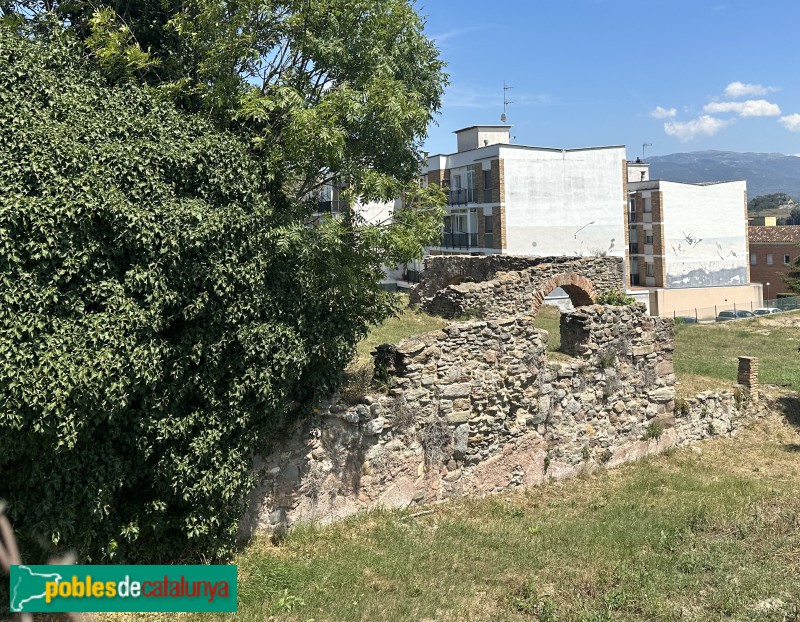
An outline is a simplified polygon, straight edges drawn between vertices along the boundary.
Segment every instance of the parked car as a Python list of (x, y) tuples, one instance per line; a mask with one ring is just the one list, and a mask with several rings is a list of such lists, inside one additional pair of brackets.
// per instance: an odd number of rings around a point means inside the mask
[(772, 307), (764, 307), (762, 308), (756, 308), (753, 312), (755, 316), (767, 315), (779, 313), (781, 312), (781, 309)]
[(738, 319), (751, 318), (755, 317), (753, 313), (749, 311), (745, 310), (724, 310), (719, 312), (716, 318), (716, 322), (721, 322), (733, 320)]

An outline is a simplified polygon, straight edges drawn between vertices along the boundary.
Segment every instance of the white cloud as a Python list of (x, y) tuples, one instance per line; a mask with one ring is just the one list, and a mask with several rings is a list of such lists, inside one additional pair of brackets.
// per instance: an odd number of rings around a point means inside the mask
[(780, 108), (777, 104), (761, 99), (757, 100), (749, 100), (742, 102), (713, 102), (704, 106), (704, 112), (713, 113), (718, 113), (733, 112), (743, 117), (752, 117), (777, 116), (781, 114)]
[(715, 134), (720, 130), (732, 122), (705, 115), (696, 119), (686, 122), (681, 122), (671, 121), (664, 124), (664, 130), (666, 134), (677, 138), (682, 142), (686, 142), (691, 140), (698, 136), (703, 135), (710, 136)]
[(659, 106), (658, 106), (649, 114), (654, 118), (659, 119), (664, 119), (676, 117), (677, 111), (675, 108), (669, 108), (669, 109)]
[(770, 92), (777, 90), (775, 87), (768, 87), (758, 84), (743, 83), (738, 80), (727, 85), (724, 92), (724, 95), (729, 98), (737, 98), (750, 95), (765, 95)]
[(800, 113), (797, 113), (785, 116), (784, 116), (779, 119), (779, 121), (787, 130), (795, 132), (800, 131)]

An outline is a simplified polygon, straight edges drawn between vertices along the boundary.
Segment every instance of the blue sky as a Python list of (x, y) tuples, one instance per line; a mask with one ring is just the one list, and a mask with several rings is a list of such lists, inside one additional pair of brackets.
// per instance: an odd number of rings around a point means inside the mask
[(499, 124), (503, 106), (503, 83), (510, 85), (508, 115), (515, 143), (560, 148), (627, 144), (629, 157), (642, 156), (642, 143), (653, 143), (646, 150), (646, 156), (708, 149), (800, 154), (800, 0), (458, 0), (418, 0), (417, 9), (427, 17), (426, 33), (437, 41), (451, 79), (437, 124), (431, 126), (425, 148), (433, 154), (455, 151), (454, 129), (477, 124)]

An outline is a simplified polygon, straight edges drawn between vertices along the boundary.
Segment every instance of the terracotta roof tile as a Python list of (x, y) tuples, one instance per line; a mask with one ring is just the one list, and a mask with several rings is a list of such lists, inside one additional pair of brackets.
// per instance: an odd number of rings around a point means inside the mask
[(800, 226), (749, 226), (748, 231), (749, 243), (796, 243), (800, 244)]

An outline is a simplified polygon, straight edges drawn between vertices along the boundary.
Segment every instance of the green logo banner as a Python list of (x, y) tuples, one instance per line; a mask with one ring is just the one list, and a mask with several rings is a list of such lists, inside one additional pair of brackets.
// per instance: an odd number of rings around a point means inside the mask
[(237, 567), (233, 565), (84, 565), (61, 566), (54, 565), (13, 565), (10, 576), (10, 612), (235, 612), (237, 608)]

